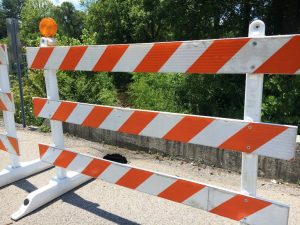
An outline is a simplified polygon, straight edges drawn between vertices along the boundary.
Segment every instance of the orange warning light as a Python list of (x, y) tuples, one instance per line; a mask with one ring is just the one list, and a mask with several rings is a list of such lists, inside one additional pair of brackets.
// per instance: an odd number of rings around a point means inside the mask
[(57, 25), (54, 19), (50, 17), (46, 17), (48, 18), (44, 18), (40, 21), (39, 26), (40, 33), (45, 37), (54, 37), (56, 35), (57, 31)]

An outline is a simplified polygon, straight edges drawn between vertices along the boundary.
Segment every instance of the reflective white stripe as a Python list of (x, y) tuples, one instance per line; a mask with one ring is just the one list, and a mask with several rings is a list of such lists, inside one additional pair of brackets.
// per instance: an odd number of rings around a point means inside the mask
[[(244, 221), (248, 224), (253, 224), (258, 225), (262, 224), (273, 225), (279, 225), (288, 224), (288, 219), (289, 209), (285, 207), (281, 207), (281, 208), (272, 204), (251, 215), (247, 216)], [(256, 222), (259, 221), (259, 224)]]
[[(273, 40), (262, 38), (253, 38), (240, 49), (238, 53), (233, 56), (217, 73), (229, 73), (242, 72), (246, 73), (253, 72), (276, 52), (285, 44), (292, 38), (286, 36), (279, 39), (273, 39)], [(254, 56), (249, 58), (249, 55)]]
[(300, 74), (300, 68), (298, 71), (297, 70), (295, 74)]
[(208, 197), (209, 201), (207, 207), (208, 211), (210, 211), (216, 207), (227, 201), (236, 195), (232, 193), (223, 191), (216, 188), (209, 188), (208, 194), (210, 195)]
[(0, 45), (0, 64), (7, 65), (8, 63), (7, 50), (5, 45)]
[(153, 175), (149, 177), (149, 178), (136, 188), (136, 190), (153, 195), (157, 196), (158, 195), (166, 189), (176, 181), (176, 179), (171, 177), (162, 176), (158, 174), (153, 174)]
[(270, 140), (270, 141), (266, 143), (254, 151), (253, 153), (260, 155), (271, 157), (274, 157), (274, 149), (278, 149), (278, 145), (280, 145), (280, 149), (281, 150), (276, 153), (276, 158), (284, 159), (285, 160), (289, 160), (295, 157), (295, 151), (291, 151), (291, 149), (296, 149), (296, 142), (297, 134), (290, 128), (286, 129), (286, 130)]
[(119, 109), (113, 109), (113, 110), (100, 125), (99, 128), (106, 129), (114, 131), (118, 130), (127, 120), (131, 115), (134, 111), (123, 109), (125, 110)]
[(219, 146), (245, 126), (248, 123), (242, 122), (237, 122), (233, 123), (226, 120), (222, 120), (216, 119), (206, 127), (199, 133), (190, 140), (189, 143), (205, 145), (206, 146), (217, 147)]
[(71, 47), (62, 47), (60, 48), (53, 48), (53, 50), (45, 66), (43, 67), (46, 69), (50, 69), (52, 68), (59, 69), (60, 66), (68, 52), (70, 48)]
[(66, 122), (76, 124), (82, 124), (83, 122), (92, 110), (95, 107), (90, 105), (84, 104), (80, 105), (78, 104), (72, 112), (66, 121)]
[(207, 211), (208, 203), (209, 200), (208, 197), (209, 188), (207, 187), (205, 187), (199, 191), (184, 201), (183, 204), (184, 204), (201, 209), (202, 209)]
[(68, 166), (67, 169), (80, 173), (84, 170), (93, 159), (91, 157), (83, 155), (80, 155), (76, 153), (77, 155)]
[(149, 136), (154, 137), (161, 138), (169, 132), (183, 117), (184, 116), (176, 115), (172, 115), (168, 114), (160, 113), (147, 125), (139, 135)]
[(41, 117), (51, 118), (57, 110), (59, 106), (62, 103), (58, 101), (47, 101), (46, 103), (40, 112), (38, 116)]
[(52, 147), (49, 147), (48, 149), (42, 157), (42, 160), (47, 162), (53, 164), (57, 158), (58, 158), (62, 151)]
[(112, 71), (117, 72), (121, 71), (122, 72), (130, 72), (134, 71), (137, 66), (138, 66), (145, 56), (153, 46), (153, 43), (149, 44), (143, 44), (129, 45), (129, 46), (118, 62), (115, 66)]
[(82, 70), (91, 71), (99, 60), (106, 48), (106, 46), (89, 46), (86, 50), (84, 54), (77, 65), (75, 69), (76, 70)]
[(111, 164), (98, 178), (111, 183), (115, 183), (128, 172), (131, 168), (123, 165), (115, 164)]
[(26, 49), (26, 53), (28, 68), (31, 68), (33, 62), (36, 57), (37, 53), (39, 50), (39, 48), (35, 47), (29, 47)]
[(175, 52), (168, 60), (160, 70), (160, 72), (186, 72), (190, 67), (202, 54), (207, 48), (211, 45), (212, 41), (191, 41), (187, 42), (183, 42)]

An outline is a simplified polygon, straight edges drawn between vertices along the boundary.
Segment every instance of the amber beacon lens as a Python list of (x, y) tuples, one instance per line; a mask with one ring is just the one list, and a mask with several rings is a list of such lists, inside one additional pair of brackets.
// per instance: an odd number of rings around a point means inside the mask
[(45, 37), (54, 37), (56, 35), (57, 31), (57, 25), (54, 19), (47, 17), (48, 18), (44, 18), (40, 21), (39, 26), (40, 33)]

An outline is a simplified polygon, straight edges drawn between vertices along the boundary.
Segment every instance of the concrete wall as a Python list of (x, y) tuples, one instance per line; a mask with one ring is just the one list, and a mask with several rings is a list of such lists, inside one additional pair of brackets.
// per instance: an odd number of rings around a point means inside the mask
[[(72, 124), (65, 123), (64, 128), (65, 132), (89, 140), (108, 144), (135, 150), (141, 150), (153, 153), (158, 153), (184, 159), (192, 162), (205, 164), (239, 172), (241, 168), (241, 153), (228, 151), (223, 151), (215, 148), (190, 144), (181, 143), (154, 138), (119, 133), (107, 130), (90, 128)], [(274, 179), (280, 179), (284, 181), (296, 183), (300, 180), (300, 143), (297, 144), (296, 158), (292, 162), (264, 157), (259, 157), (259, 176)]]

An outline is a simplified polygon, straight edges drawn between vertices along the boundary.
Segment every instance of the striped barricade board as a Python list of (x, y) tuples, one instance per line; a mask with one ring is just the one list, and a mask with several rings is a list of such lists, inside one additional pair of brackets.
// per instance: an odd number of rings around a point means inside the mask
[(113, 162), (74, 152), (70, 150), (56, 148), (48, 145), (39, 144), (40, 156), (42, 161), (95, 178), (98, 178), (107, 182), (119, 185), (128, 188), (187, 205), (237, 221), (242, 221), (250, 225), (278, 225), (287, 224), (288, 219), (289, 207), (281, 204), (255, 197), (252, 197), (224, 189), (193, 181), (187, 180), (177, 177), (133, 167), (129, 165)]
[(50, 47), (27, 47), (27, 56), (28, 68), (37, 69), (73, 70), (94, 71), (129, 72), (166, 72), (197, 73), (216, 74), (214, 73), (229, 74), (254, 73), (277, 74), (300, 74), (300, 35), (284, 35), (280, 36), (274, 36), (250, 38), (234, 38), (228, 39), (204, 40), (151, 43), (135, 44), (80, 46)]
[(2, 44), (0, 44), (0, 65), (8, 65), (8, 61), (7, 50), (7, 46)]
[(81, 125), (94, 128), (100, 128), (120, 132), (151, 137), (160, 138), (167, 140), (175, 141), (208, 146), (224, 149), (260, 155), (287, 160), (292, 159), (295, 155), (297, 130), (296, 126), (281, 125), (262, 123), (247, 122), (243, 120), (239, 120), (200, 116), (152, 111), (95, 105), (75, 102), (50, 100), (43, 98), (33, 98), (34, 110), (35, 116), (49, 119)]
[(0, 110), (4, 111), (15, 112), (15, 107), (13, 99), (13, 97), (12, 93), (8, 93), (2, 92), (0, 90)]
[(2, 134), (0, 134), (0, 150), (13, 154), (18, 155), (20, 155), (19, 150), (19, 146), (18, 139), (14, 137), (12, 137)]

